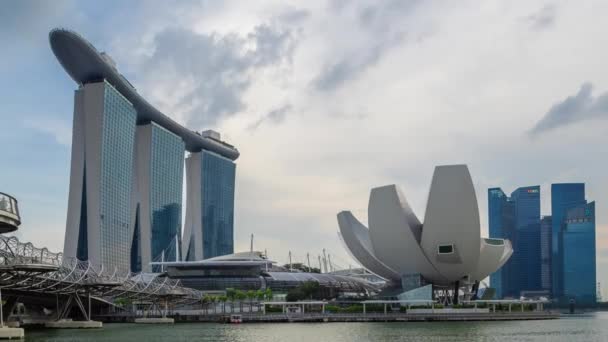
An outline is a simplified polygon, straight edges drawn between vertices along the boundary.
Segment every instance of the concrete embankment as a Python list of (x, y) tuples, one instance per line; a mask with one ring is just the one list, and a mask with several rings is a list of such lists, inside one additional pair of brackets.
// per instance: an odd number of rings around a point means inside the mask
[[(243, 323), (299, 322), (420, 322), (443, 321), (501, 321), (524, 320), (539, 320), (556, 319), (560, 317), (560, 313), (550, 312), (524, 312), (500, 313), (476, 313), (456, 314), (452, 313), (448, 314), (442, 313), (417, 314), (397, 313), (384, 314), (380, 313), (356, 314), (334, 314), (328, 313), (324, 314), (318, 313), (296, 314), (259, 314), (249, 315), (245, 314), (241, 315)], [(223, 315), (174, 315), (170, 316), (176, 323), (191, 322), (229, 322), (230, 314)], [(130, 316), (102, 316), (96, 317), (94, 319), (109, 323), (112, 322), (134, 322), (138, 317)]]

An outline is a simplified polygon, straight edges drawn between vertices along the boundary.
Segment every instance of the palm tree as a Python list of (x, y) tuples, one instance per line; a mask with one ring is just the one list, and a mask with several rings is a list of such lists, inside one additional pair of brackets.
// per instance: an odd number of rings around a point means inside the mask
[(207, 313), (207, 308), (208, 304), (210, 301), (210, 296), (206, 294), (201, 297), (201, 302), (202, 308), (204, 311), (206, 315)]
[(254, 299), (256, 298), (256, 292), (253, 290), (248, 290), (246, 294), (248, 301), (249, 299), (250, 308), (249, 312), (252, 312), (253, 300)]
[(221, 301), (222, 305), (222, 313), (225, 314), (225, 304), (227, 300), (227, 296), (223, 295), (217, 297), (220, 303)]
[(235, 297), (239, 302), (239, 309), (241, 313), (243, 310), (242, 305), (242, 301), (248, 297), (246, 295), (244, 291), (238, 290), (237, 289)]
[(267, 301), (271, 301), (273, 298), (273, 294), (271, 289), (269, 288), (268, 287), (265, 291), (265, 298)]
[(256, 291), (256, 298), (258, 302), (257, 309), (259, 312), (260, 308), (260, 302), (264, 300), (265, 296), (265, 292), (262, 290), (260, 289)]
[(226, 295), (229, 302), (230, 300), (231, 306), (231, 312), (234, 312), (234, 303), (236, 294), (236, 290), (233, 288), (227, 288), (226, 291)]

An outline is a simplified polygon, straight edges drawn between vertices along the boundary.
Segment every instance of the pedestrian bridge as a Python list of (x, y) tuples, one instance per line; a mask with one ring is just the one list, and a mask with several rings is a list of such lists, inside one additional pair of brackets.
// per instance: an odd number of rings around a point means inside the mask
[[(0, 301), (3, 292), (21, 301), (31, 296), (56, 298), (57, 306), (56, 320), (68, 317), (75, 302), (86, 320), (90, 319), (91, 298), (111, 303), (119, 303), (141, 301), (166, 305), (169, 301), (172, 305), (199, 302), (202, 295), (199, 291), (181, 286), (179, 281), (170, 279), (161, 273), (143, 273), (121, 272), (85, 261), (63, 257), (62, 253), (54, 253), (45, 248), (39, 248), (30, 243), (22, 243), (16, 236), (0, 236)], [(82, 298), (88, 298), (88, 306), (83, 302)], [(9, 302), (6, 309), (12, 309)]]

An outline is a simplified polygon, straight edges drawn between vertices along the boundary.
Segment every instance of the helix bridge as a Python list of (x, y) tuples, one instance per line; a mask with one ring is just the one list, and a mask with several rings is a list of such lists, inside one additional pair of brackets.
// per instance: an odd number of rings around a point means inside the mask
[[(171, 302), (172, 305), (192, 304), (201, 300), (202, 292), (184, 287), (179, 281), (168, 278), (164, 273), (136, 273), (109, 268), (73, 258), (66, 258), (60, 253), (55, 253), (45, 248), (39, 248), (29, 242), (23, 243), (15, 236), (0, 235), (0, 302), (3, 293), (22, 299), (31, 296), (54, 297), (57, 302), (57, 319), (66, 318), (70, 313), (72, 306), (76, 304), (85, 318), (90, 319), (91, 297), (98, 301), (102, 301), (111, 305), (128, 302), (145, 302), (157, 304)], [(6, 194), (0, 193), (0, 234), (14, 232), (21, 223), (16, 199)], [(84, 304), (83, 299), (88, 299), (88, 305)]]

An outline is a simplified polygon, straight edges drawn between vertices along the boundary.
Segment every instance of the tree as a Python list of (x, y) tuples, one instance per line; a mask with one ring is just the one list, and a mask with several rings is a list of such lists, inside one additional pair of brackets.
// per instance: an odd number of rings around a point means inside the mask
[(237, 289), (235, 296), (235, 297), (239, 302), (240, 312), (242, 312), (242, 301), (246, 299), (247, 297), (247, 296), (244, 291), (238, 290)]
[(205, 313), (206, 315), (207, 313), (208, 304), (209, 304), (211, 300), (210, 295), (206, 294), (201, 297), (201, 304), (203, 309)]
[(266, 288), (265, 293), (265, 300), (269, 301), (273, 299), (273, 294), (271, 289), (270, 288)]
[(252, 312), (253, 301), (256, 297), (256, 291), (252, 290), (248, 290), (246, 294), (247, 298), (249, 301), (250, 307), (249, 312)]
[(234, 303), (236, 295), (236, 290), (233, 288), (227, 288), (226, 290), (226, 294), (227, 298), (230, 303), (231, 311), (232, 313), (234, 310)]
[(222, 303), (222, 312), (224, 315), (225, 311), (225, 304), (227, 300), (227, 296), (223, 295), (221, 295), (217, 297), (218, 301)]

